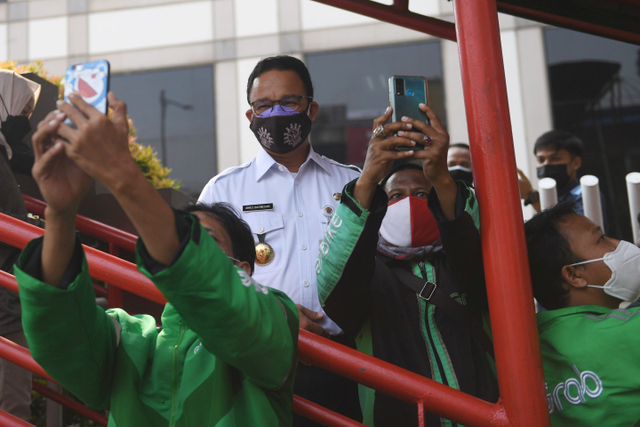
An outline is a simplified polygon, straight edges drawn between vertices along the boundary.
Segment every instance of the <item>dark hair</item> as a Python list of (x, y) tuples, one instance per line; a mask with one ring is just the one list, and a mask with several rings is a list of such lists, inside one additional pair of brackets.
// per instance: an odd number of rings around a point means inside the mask
[(539, 149), (550, 147), (553, 147), (557, 150), (564, 149), (570, 153), (573, 158), (582, 156), (583, 150), (583, 143), (579, 138), (570, 132), (559, 130), (553, 130), (543, 134), (536, 140), (533, 151), (534, 156)]
[(470, 151), (470, 146), (466, 143), (461, 142), (457, 143), (451, 144), (450, 143), (449, 148), (462, 148)]
[(389, 179), (394, 175), (399, 172), (406, 170), (418, 170), (422, 172), (423, 170), (422, 166), (415, 163), (406, 162), (397, 165), (393, 167), (387, 175), (380, 181), (380, 185), (384, 188)]
[(249, 263), (252, 274), (254, 270), (255, 252), (254, 240), (250, 228), (245, 221), (241, 219), (232, 205), (220, 202), (209, 204), (199, 203), (188, 206), (181, 210), (186, 213), (203, 212), (218, 221), (222, 223), (231, 241), (233, 253), (233, 257)]
[(581, 261), (572, 251), (567, 236), (559, 230), (568, 215), (577, 215), (574, 210), (576, 202), (562, 202), (537, 214), (524, 224), (534, 296), (543, 307), (550, 310), (565, 307), (569, 296), (569, 288), (564, 286), (564, 281), (561, 271), (564, 266)]
[(246, 95), (247, 96), (247, 100), (250, 104), (250, 94), (254, 80), (264, 73), (271, 70), (285, 71), (290, 70), (294, 71), (297, 73), (304, 84), (307, 96), (313, 97), (314, 93), (312, 82), (308, 69), (302, 61), (294, 57), (286, 55), (279, 55), (277, 56), (264, 58), (257, 63), (248, 79)]

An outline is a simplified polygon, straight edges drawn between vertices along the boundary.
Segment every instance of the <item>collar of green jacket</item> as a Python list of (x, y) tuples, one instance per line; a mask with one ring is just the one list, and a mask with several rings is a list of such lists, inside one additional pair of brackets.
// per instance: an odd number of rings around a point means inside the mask
[(555, 319), (562, 317), (575, 315), (576, 314), (594, 314), (599, 315), (609, 313), (612, 309), (596, 305), (588, 304), (590, 305), (582, 305), (553, 310), (544, 311), (536, 313), (537, 322), (540, 333), (550, 327)]

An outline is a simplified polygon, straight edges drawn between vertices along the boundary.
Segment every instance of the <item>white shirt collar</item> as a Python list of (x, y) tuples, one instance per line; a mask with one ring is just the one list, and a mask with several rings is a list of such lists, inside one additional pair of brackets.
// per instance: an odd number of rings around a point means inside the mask
[[(256, 165), (256, 181), (259, 181), (266, 173), (269, 170), (273, 167), (279, 165), (261, 146), (259, 152), (255, 159)], [(307, 158), (303, 164), (305, 164), (311, 159), (323, 169), (327, 173), (331, 176), (330, 168), (327, 163), (327, 160), (313, 150), (311, 143), (310, 148)]]

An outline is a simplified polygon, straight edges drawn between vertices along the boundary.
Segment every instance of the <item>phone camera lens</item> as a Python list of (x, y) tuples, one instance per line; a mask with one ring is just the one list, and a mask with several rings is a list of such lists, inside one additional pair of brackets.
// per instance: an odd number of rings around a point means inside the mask
[(404, 94), (404, 79), (396, 79), (396, 96), (403, 96)]

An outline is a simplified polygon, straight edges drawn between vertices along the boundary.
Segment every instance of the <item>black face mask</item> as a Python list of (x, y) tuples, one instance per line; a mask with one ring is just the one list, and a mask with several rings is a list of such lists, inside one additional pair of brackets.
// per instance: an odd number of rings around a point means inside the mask
[(0, 131), (4, 136), (7, 142), (10, 146), (14, 146), (21, 142), (24, 137), (31, 131), (31, 127), (28, 116), (15, 116), (9, 115), (1, 124)]
[(264, 117), (253, 116), (250, 128), (262, 146), (269, 151), (280, 154), (288, 153), (298, 147), (301, 143), (305, 141), (311, 131), (312, 121), (305, 112), (289, 115), (283, 115)]
[(556, 181), (557, 189), (562, 187), (569, 182), (570, 178), (567, 172), (567, 168), (568, 164), (557, 164), (553, 165), (545, 165), (537, 167), (537, 176), (539, 179), (546, 178), (552, 178)]
[(457, 165), (449, 168), (449, 172), (453, 179), (460, 180), (464, 182), (468, 186), (473, 186), (474, 184), (472, 171), (470, 169)]

